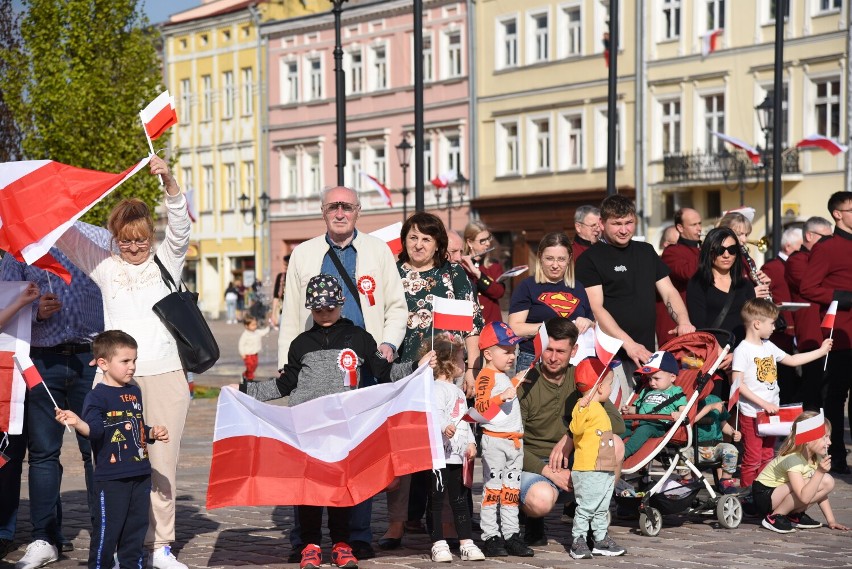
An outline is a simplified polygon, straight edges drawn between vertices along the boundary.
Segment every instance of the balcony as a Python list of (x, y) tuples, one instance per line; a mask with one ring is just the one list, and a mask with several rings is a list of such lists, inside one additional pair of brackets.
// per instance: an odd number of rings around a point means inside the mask
[[(763, 164), (755, 164), (742, 152), (728, 155), (733, 159), (731, 165), (725, 166), (725, 153), (711, 153), (696, 152), (694, 153), (682, 153), (665, 155), (663, 161), (665, 183), (684, 182), (704, 182), (735, 179), (741, 171), (744, 179), (761, 179), (765, 173)], [(797, 148), (787, 149), (782, 154), (782, 174), (801, 174), (799, 163), (799, 153)], [(772, 155), (764, 156), (767, 167), (772, 171)]]

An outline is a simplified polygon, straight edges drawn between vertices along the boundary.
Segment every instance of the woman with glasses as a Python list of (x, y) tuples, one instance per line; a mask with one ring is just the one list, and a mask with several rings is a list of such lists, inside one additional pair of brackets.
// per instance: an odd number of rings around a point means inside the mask
[(177, 460), (190, 399), (187, 381), (174, 339), (152, 309), (153, 305), (170, 293), (154, 260), (154, 253), (175, 281), (180, 280), (189, 244), (190, 224), (186, 200), (164, 160), (154, 154), (149, 162), (150, 174), (162, 177), (167, 223), (164, 241), (154, 248), (154, 221), (148, 206), (137, 198), (124, 199), (117, 204), (109, 215), (107, 226), (118, 249), (118, 254), (97, 246), (73, 226), (60, 239), (56, 245), (100, 287), (103, 297), (105, 330), (120, 329), (131, 335), (138, 343), (138, 356), (134, 379), (142, 391), (146, 420), (150, 424), (165, 425), (170, 435), (170, 443), (150, 445), (148, 449), (152, 470), (150, 525), (145, 540), (146, 549), (153, 550), (151, 562), (154, 568), (187, 569), (171, 552), (170, 547), (175, 538), (175, 509)]
[(515, 333), (526, 338), (520, 345), (520, 350), (516, 362), (516, 372), (529, 368), (535, 359), (533, 338), (538, 334), (539, 329), (545, 321), (556, 316), (567, 318), (574, 322), (581, 334), (594, 325), (593, 315), (584, 286), (575, 280), (571, 242), (564, 233), (554, 232), (545, 235), (538, 245), (535, 275), (524, 279), (513, 292), (510, 305), (508, 323)]
[(461, 264), (470, 278), (478, 294), (478, 299), (481, 306), (484, 323), (488, 323), (503, 320), (500, 305), (500, 300), (505, 292), (505, 286), (497, 280), (503, 271), (502, 265), (488, 254), (494, 247), (494, 239), (487, 227), (482, 222), (474, 221), (467, 225), (464, 231), (464, 246)]

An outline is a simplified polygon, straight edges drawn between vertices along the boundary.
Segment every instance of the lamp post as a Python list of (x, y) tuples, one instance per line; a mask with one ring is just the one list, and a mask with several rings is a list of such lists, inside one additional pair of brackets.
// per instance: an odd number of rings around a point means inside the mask
[[(255, 280), (257, 280), (258, 271), (257, 270), (257, 229), (258, 225), (263, 225), (266, 221), (270, 203), (270, 197), (264, 192), (259, 197), (254, 204), (250, 204), (251, 198), (244, 193), (238, 198), (240, 203), (240, 210), (246, 224), (251, 224), (253, 231), (253, 260), (255, 275)], [(259, 223), (256, 221), (260, 219)]]
[(761, 128), (764, 134), (764, 146), (761, 153), (761, 158), (763, 163), (765, 192), (764, 198), (765, 212), (765, 235), (770, 236), (769, 207), (769, 164), (768, 166), (770, 135), (773, 127), (773, 117), (774, 103), (772, 94), (767, 94), (764, 100), (755, 108)]
[[(757, 187), (760, 181), (756, 180), (753, 184), (746, 184), (746, 171), (747, 163), (735, 154), (728, 151), (727, 148), (723, 148), (717, 156), (726, 189), (733, 191), (739, 191), (739, 203), (740, 207), (744, 206), (744, 196), (746, 190), (751, 190)], [(728, 183), (731, 180), (736, 180), (736, 185), (732, 186)]]
[(400, 144), (396, 146), (398, 160), (403, 173), (402, 186), (401, 191), (403, 198), (403, 224), (407, 218), (407, 198), (409, 191), (407, 185), (407, 173), (410, 163), (410, 157), (413, 146), (408, 141), (404, 135)]
[[(440, 202), (441, 194), (441, 189), (435, 187), (436, 202), (438, 209), (446, 209), (448, 212), (448, 230), (452, 229), (452, 210), (462, 208), (464, 198), (467, 192), (469, 180), (459, 171), (456, 180), (448, 185), (446, 189), (447, 195), (446, 205), (442, 207)], [(456, 189), (458, 200), (458, 206), (453, 206), (453, 190)]]
[(346, 113), (345, 90), (345, 73), (343, 67), (343, 55), (341, 29), (342, 4), (348, 0), (330, 0), (334, 6), (332, 11), (334, 15), (335, 37), (335, 45), (333, 53), (335, 64), (335, 85), (337, 156), (337, 186), (344, 186), (344, 174), (346, 162)]

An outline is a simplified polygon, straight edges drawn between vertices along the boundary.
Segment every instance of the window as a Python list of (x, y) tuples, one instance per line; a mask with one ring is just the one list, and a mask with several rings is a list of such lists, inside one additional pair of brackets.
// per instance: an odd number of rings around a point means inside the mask
[(225, 164), (226, 176), (227, 191), (225, 205), (224, 209), (236, 209), (237, 201), (237, 187), (238, 187), (236, 166), (232, 163)]
[(581, 10), (579, 6), (567, 8), (564, 10), (566, 31), (564, 40), (565, 44), (564, 54), (560, 54), (563, 58), (582, 54), (581, 17)]
[(378, 147), (373, 147), (372, 151), (373, 155), (372, 174), (376, 179), (385, 184), (387, 173), (387, 167), (386, 152), (384, 146), (380, 146)]
[(819, 11), (824, 12), (840, 10), (842, 6), (842, 0), (819, 0)]
[(215, 184), (212, 166), (204, 166), (203, 169), (204, 198), (205, 196), (204, 204), (206, 210), (211, 211), (214, 209), (215, 203)]
[(530, 58), (532, 62), (536, 62), (547, 61), (549, 57), (549, 22), (548, 15), (545, 13), (535, 15), (531, 17), (532, 39), (533, 43)]
[(431, 82), (434, 78), (434, 61), (431, 35), (423, 35), (423, 42), (422, 58), (423, 62), (423, 78), (424, 82)]
[(454, 135), (449, 135), (446, 137), (447, 143), (447, 162), (448, 170), (456, 173), (457, 174), (461, 172), (461, 154), (460, 137), (456, 134)]
[(280, 156), (281, 180), (281, 195), (287, 198), (297, 197), (299, 188), (297, 163), (294, 155), (281, 152)]
[(179, 119), (182, 124), (186, 124), (191, 122), (191, 103), (192, 99), (191, 84), (191, 80), (187, 78), (181, 80), (180, 85), (181, 85), (180, 98), (180, 112)]
[(520, 161), (519, 158), (520, 154), (518, 134), (518, 126), (517, 122), (506, 122), (502, 124), (498, 123), (497, 144), (497, 171), (498, 175), (508, 175), (519, 174)]
[(497, 69), (504, 68), (514, 67), (518, 65), (518, 45), (517, 20), (513, 17), (512, 19), (503, 21), (498, 24), (498, 36), (502, 36), (498, 41), (498, 49), (497, 54), (498, 60)]
[(313, 59), (309, 61), (310, 69), (310, 85), (309, 100), (317, 100), (321, 99), (323, 95), (322, 86), (322, 63), (320, 59)]
[(311, 196), (319, 195), (322, 186), (322, 182), (320, 164), (320, 158), (318, 153), (316, 154), (309, 154), (308, 157), (309, 166), (308, 171), (308, 182), (306, 186)]
[(704, 96), (704, 113), (705, 139), (706, 151), (709, 153), (719, 153), (723, 147), (722, 141), (717, 137), (712, 132), (725, 133), (725, 98), (723, 94)]
[(561, 170), (576, 169), (583, 167), (583, 123), (581, 114), (561, 115), (560, 133), (560, 143), (558, 153), (559, 167)]
[[(770, 23), (775, 21), (776, 8), (777, 2), (776, 0), (769, 0), (769, 9), (768, 18), (767, 18)], [(791, 0), (787, 0), (784, 4), (784, 15), (785, 21), (789, 18), (789, 14), (790, 4)]]
[[(597, 110), (595, 122), (595, 166), (599, 168), (606, 167), (608, 162), (608, 114), (606, 108), (604, 107)], [(623, 165), (622, 141), (620, 119), (621, 111), (616, 113), (616, 126), (615, 130), (616, 138), (616, 154), (615, 158), (617, 167)]]
[(538, 172), (549, 171), (551, 168), (551, 131), (549, 118), (531, 120), (529, 124), (530, 128), (529, 136), (530, 138), (530, 172)]
[(725, 0), (706, 0), (706, 4), (707, 12), (706, 11), (707, 23), (706, 30), (709, 31), (725, 28)]
[(448, 46), (447, 56), (448, 62), (447, 77), (458, 77), (462, 75), (463, 68), (462, 63), (461, 34), (460, 32), (452, 32), (447, 36)]
[(283, 103), (294, 103), (299, 101), (299, 88), (298, 65), (296, 62), (284, 63), (284, 84), (281, 89), (283, 101)]
[(253, 92), (253, 68), (242, 68), (242, 113), (245, 117), (253, 114), (253, 105), (254, 101)]
[(816, 93), (815, 106), (817, 129), (817, 133), (831, 138), (835, 138), (839, 137), (840, 131), (840, 83), (839, 79), (833, 79), (816, 83)]
[[(784, 85), (782, 95), (782, 133), (781, 140), (782, 148), (787, 148), (789, 143), (788, 137), (789, 133), (788, 120), (789, 120), (788, 101), (788, 89), (786, 85)], [(766, 88), (766, 94), (770, 96), (774, 99), (774, 85)], [(770, 136), (768, 147), (772, 148), (774, 141), (772, 136)]]
[(223, 107), (223, 118), (228, 119), (232, 118), (234, 114), (234, 106), (236, 91), (235, 93), (234, 76), (233, 71), (227, 71), (223, 73), (223, 88), (224, 92)]
[(347, 186), (357, 191), (361, 191), (361, 174), (362, 169), (361, 150), (360, 146), (356, 146), (347, 150), (347, 161), (348, 175)]
[(433, 160), (431, 140), (424, 140), (423, 161), (424, 180), (428, 183), (433, 179)]
[(680, 101), (666, 101), (661, 103), (662, 141), (662, 155), (679, 153), (681, 148), (681, 105)]
[(663, 38), (667, 40), (680, 38), (680, 19), (681, 11), (680, 0), (662, 0), (663, 29)]
[(184, 190), (188, 193), (192, 191), (193, 187), (192, 172), (192, 168), (186, 167), (182, 169), (182, 183)]
[(350, 93), (359, 93), (363, 92), (363, 55), (359, 52), (353, 52), (350, 56), (351, 60), (350, 79)]
[(387, 63), (387, 54), (385, 46), (381, 46), (373, 49), (373, 70), (374, 90), (382, 90), (388, 88)]
[(255, 180), (256, 182), (254, 161), (243, 161), (244, 178), (245, 180), (244, 192), (246, 195), (251, 197), (256, 195)]
[(213, 97), (212, 78), (210, 75), (202, 75), (203, 93), (203, 101), (202, 120), (207, 121), (212, 120), (213, 108), (212, 101)]

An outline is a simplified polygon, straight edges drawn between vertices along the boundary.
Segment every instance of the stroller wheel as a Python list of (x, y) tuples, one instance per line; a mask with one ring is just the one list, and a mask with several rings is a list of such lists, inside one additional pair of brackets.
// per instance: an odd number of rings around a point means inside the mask
[(660, 532), (662, 527), (662, 515), (658, 509), (652, 507), (648, 507), (640, 514), (639, 523), (639, 529), (643, 535), (651, 537), (657, 536)]
[(728, 529), (733, 529), (739, 526), (743, 517), (743, 508), (737, 496), (731, 495), (722, 495), (717, 502), (716, 509), (717, 519), (722, 527)]

